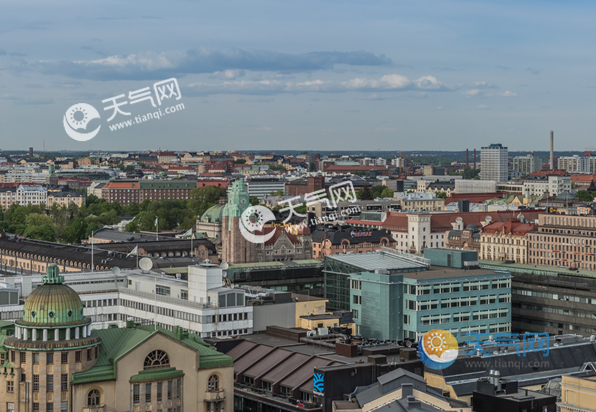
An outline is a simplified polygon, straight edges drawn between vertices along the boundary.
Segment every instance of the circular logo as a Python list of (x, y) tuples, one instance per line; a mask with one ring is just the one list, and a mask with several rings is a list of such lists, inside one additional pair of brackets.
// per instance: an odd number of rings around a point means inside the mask
[(264, 226), (267, 222), (275, 220), (275, 216), (272, 211), (265, 207), (261, 206), (250, 206), (241, 214), (239, 227), (242, 235), (247, 240), (252, 243), (263, 243), (272, 238), (275, 232), (275, 229), (267, 234), (259, 235), (253, 233), (257, 231), (262, 231)]
[[(100, 129), (101, 125), (91, 132), (86, 132), (86, 129), (88, 124), (91, 120), (100, 118), (98, 111), (91, 105), (84, 103), (77, 103), (68, 109), (63, 119), (63, 123), (66, 133), (73, 139), (79, 141), (86, 141), (91, 139), (96, 136)], [(85, 132), (78, 132), (76, 131), (81, 129), (85, 131)]]
[(458, 344), (456, 339), (450, 332), (439, 329), (435, 329), (425, 333), (418, 344), (418, 353), (421, 360), (425, 365), (433, 369), (443, 369), (448, 367), (453, 364), (458, 355)]

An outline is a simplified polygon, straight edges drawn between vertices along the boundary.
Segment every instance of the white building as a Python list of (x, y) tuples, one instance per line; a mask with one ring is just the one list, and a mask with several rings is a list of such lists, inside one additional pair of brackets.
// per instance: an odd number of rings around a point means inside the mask
[(46, 187), (35, 185), (37, 186), (27, 186), (19, 185), (16, 191), (16, 201), (21, 205), (25, 206), (30, 204), (33, 205), (47, 204), (47, 198), (48, 196)]
[[(253, 196), (261, 199), (263, 195), (268, 195), (279, 190), (283, 191), (285, 194), (285, 180), (277, 178), (273, 178), (269, 177), (265, 178), (254, 177), (246, 180), (246, 184), (249, 196)], [(228, 188), (229, 188), (233, 185), (229, 185)]]
[(493, 193), (497, 191), (497, 182), (489, 180), (474, 180), (467, 179), (463, 180), (455, 180), (455, 193)]
[(532, 154), (529, 154), (525, 156), (517, 156), (513, 158), (513, 170), (520, 173), (523, 177), (538, 170), (541, 170), (543, 163), (541, 158), (533, 156)]
[(572, 156), (559, 157), (558, 162), (558, 169), (565, 170), (571, 173), (594, 173), (596, 170), (596, 157), (589, 156), (581, 157), (577, 155)]
[[(155, 272), (144, 273), (139, 269), (123, 271), (118, 275), (108, 272), (64, 273), (65, 283), (79, 293), (84, 306), (84, 315), (91, 317), (95, 329), (107, 328), (109, 324), (116, 323), (123, 327), (129, 318), (140, 323), (157, 325), (172, 331), (177, 325), (202, 337), (230, 336), (252, 333), (253, 317), (253, 308), (245, 303), (245, 293), (243, 289), (223, 286), (222, 268), (212, 264), (203, 264), (189, 267), (188, 280), (162, 276)], [(8, 287), (15, 287), (19, 289), (22, 298), (28, 297), (34, 287), (41, 284), (41, 275), (3, 278)], [(4, 320), (16, 320), (22, 317), (23, 304), (10, 304), (0, 306), (0, 317)]]
[(493, 144), (481, 148), (481, 171), (480, 175), (482, 180), (492, 180), (498, 183), (507, 182), (508, 180), (508, 148), (504, 147), (500, 144)]
[(530, 176), (525, 181), (523, 187), (523, 192), (525, 197), (534, 196), (543, 196), (546, 192), (550, 196), (557, 196), (565, 191), (571, 191), (571, 176)]

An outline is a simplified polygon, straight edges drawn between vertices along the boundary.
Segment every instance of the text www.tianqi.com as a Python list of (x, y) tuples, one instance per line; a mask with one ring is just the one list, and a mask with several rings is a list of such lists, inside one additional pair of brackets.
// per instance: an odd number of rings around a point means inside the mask
[(179, 103), (179, 104), (165, 108), (163, 112), (160, 108), (158, 111), (137, 116), (133, 119), (113, 124), (109, 126), (110, 131), (113, 131), (129, 127), (135, 124), (140, 124), (153, 119), (159, 119), (165, 115), (177, 112), (185, 109), (184, 103)]

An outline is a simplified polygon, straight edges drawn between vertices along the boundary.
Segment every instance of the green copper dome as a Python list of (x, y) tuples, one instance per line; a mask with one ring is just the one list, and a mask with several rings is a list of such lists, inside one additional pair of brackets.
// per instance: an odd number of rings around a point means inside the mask
[(19, 323), (23, 325), (40, 326), (57, 326), (81, 323), (84, 319), (83, 314), (83, 304), (78, 294), (71, 288), (63, 283), (64, 278), (59, 273), (58, 265), (54, 263), (47, 266), (47, 274), (42, 278), (43, 284), (33, 290), (27, 299), (24, 305), (24, 315), (22, 319)]
[(200, 219), (201, 222), (205, 222), (207, 221), (212, 223), (215, 222), (222, 222), (222, 216), (223, 210), (225, 206), (225, 203), (220, 203), (211, 207), (204, 212)]

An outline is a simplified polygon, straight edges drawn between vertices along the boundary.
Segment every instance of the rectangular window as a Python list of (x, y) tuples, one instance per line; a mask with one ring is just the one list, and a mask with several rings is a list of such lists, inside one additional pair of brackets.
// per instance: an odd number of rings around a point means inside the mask
[(98, 358), (99, 352), (99, 346), (96, 346), (95, 349), (95, 358)]
[(176, 382), (176, 397), (179, 398), (181, 393), (181, 379), (177, 379)]
[(47, 353), (47, 363), (48, 365), (53, 364), (53, 361), (54, 353)]
[(15, 363), (15, 359), (16, 353), (13, 349), (13, 351), (11, 351), (11, 362)]
[(14, 403), (7, 403), (7, 412), (14, 412)]
[(133, 403), (138, 404), (140, 400), (140, 386), (139, 384), (135, 384), (134, 386), (133, 384)]
[(162, 402), (162, 382), (158, 382), (157, 385), (157, 402)]
[(14, 381), (7, 381), (7, 392), (14, 392)]
[(186, 300), (188, 300), (188, 290), (181, 290), (181, 299)]
[(361, 296), (359, 295), (353, 295), (353, 303), (359, 305), (361, 305)]
[(33, 391), (35, 392), (39, 391), (39, 375), (33, 375)]
[(156, 291), (157, 295), (168, 296), (170, 296), (170, 287), (159, 285), (156, 286)]
[(61, 352), (61, 363), (63, 364), (67, 364), (68, 362), (68, 354), (67, 352), (63, 352), (62, 354)]
[(39, 412), (39, 403), (33, 403), (33, 412)]
[(33, 363), (35, 364), (39, 364), (39, 353), (33, 353)]
[(68, 402), (61, 402), (61, 412), (66, 412), (68, 408)]
[(92, 349), (90, 348), (88, 349), (87, 350), (87, 361), (90, 361), (92, 358)]
[(62, 374), (61, 377), (61, 391), (64, 392), (68, 391), (68, 374)]
[(26, 382), (26, 374), (21, 374), (21, 382)]
[(48, 402), (46, 406), (46, 412), (53, 412), (53, 405), (54, 407), (53, 403)]
[(26, 363), (26, 354), (25, 352), (21, 352), (20, 355), (20, 363)]
[(54, 391), (53, 384), (53, 380), (54, 376), (52, 375), (47, 375), (46, 378), (46, 389), (48, 392), (52, 392)]
[(169, 380), (167, 384), (167, 399), (170, 400), (172, 399), (172, 385), (173, 381)]
[(145, 402), (147, 403), (151, 403), (151, 384), (149, 383), (146, 384), (145, 393)]
[(79, 363), (80, 362), (81, 362), (82, 355), (82, 351), (76, 351), (75, 354), (75, 362)]
[(357, 320), (358, 318), (358, 310), (354, 309), (352, 309), (353, 317), (354, 320)]

